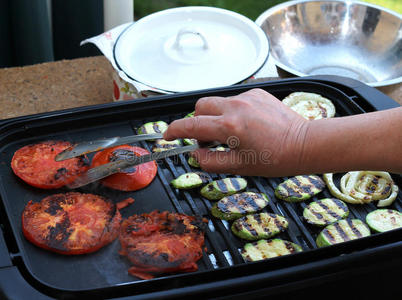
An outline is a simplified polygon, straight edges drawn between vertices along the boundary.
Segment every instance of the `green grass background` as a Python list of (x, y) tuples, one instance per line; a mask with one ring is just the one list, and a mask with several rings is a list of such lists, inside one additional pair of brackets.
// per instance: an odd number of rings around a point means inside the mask
[[(134, 0), (134, 12), (136, 20), (149, 14), (169, 8), (184, 6), (210, 6), (224, 8), (240, 13), (254, 20), (264, 11), (273, 6), (286, 1), (282, 0)], [(382, 6), (402, 14), (402, 0), (366, 0), (364, 1)]]

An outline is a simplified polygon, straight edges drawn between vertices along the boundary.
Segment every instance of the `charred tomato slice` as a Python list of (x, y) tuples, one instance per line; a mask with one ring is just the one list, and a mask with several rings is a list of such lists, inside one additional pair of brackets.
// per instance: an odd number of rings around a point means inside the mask
[(177, 213), (163, 212), (154, 211), (148, 214), (134, 215), (124, 220), (121, 225), (119, 238), (121, 245), (120, 254), (127, 257), (132, 264), (128, 271), (131, 275), (144, 279), (149, 279), (155, 276), (167, 273), (188, 272), (196, 271), (198, 267), (196, 262), (202, 257), (202, 251), (204, 243), (204, 222), (201, 218)]
[(71, 146), (71, 143), (64, 141), (46, 141), (28, 145), (17, 150), (14, 154), (11, 163), (11, 167), (14, 173), (25, 182), (35, 187), (46, 189), (54, 189), (59, 188), (74, 181), (79, 175), (87, 171), (89, 167), (89, 161), (85, 156), (74, 158), (59, 162), (55, 161), (55, 156), (59, 153)]
[[(124, 191), (133, 191), (141, 189), (150, 184), (156, 175), (157, 171), (157, 165), (155, 161), (151, 161), (131, 168), (126, 169), (121, 172), (111, 175), (101, 181), (103, 185), (113, 189)], [(150, 154), (147, 150), (139, 147), (127, 145), (122, 145), (110, 148), (109, 148), (95, 154), (92, 161), (91, 168), (95, 167), (114, 161), (124, 159), (129, 159), (134, 156), (140, 156)]]
[(93, 252), (110, 243), (118, 236), (120, 227), (121, 217), (120, 213), (115, 204), (106, 198), (92, 194), (86, 194), (75, 192), (51, 195), (43, 199), (38, 203), (28, 202), (22, 214), (22, 228), (24, 236), (32, 243), (44, 249), (62, 254), (73, 255), (89, 253)]

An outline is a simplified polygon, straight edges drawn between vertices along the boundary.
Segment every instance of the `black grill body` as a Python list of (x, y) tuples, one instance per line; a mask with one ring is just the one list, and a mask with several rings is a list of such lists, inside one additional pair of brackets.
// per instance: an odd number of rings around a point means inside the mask
[[(318, 93), (331, 100), (335, 104), (338, 117), (398, 107), (397, 103), (377, 90), (354, 80), (332, 76), (317, 76), (243, 85), (128, 101), (59, 111), (5, 120), (0, 123), (0, 225), (0, 294), (9, 299), (86, 298), (176, 298), (196, 296), (203, 298), (224, 298), (265, 297), (269, 295), (300, 295), (330, 291), (335, 288), (354, 288), (357, 284), (360, 296), (363, 290), (372, 296), (374, 289), (392, 293), (392, 280), (399, 277), (391, 272), (402, 268), (402, 229), (392, 231), (328, 247), (318, 249), (314, 241), (320, 229), (306, 223), (302, 217), (302, 211), (309, 202), (331, 196), (328, 189), (304, 203), (288, 203), (275, 198), (274, 188), (286, 178), (246, 177), (248, 184), (247, 190), (266, 193), (271, 200), (265, 211), (285, 216), (289, 222), (289, 228), (277, 237), (297, 243), (303, 248), (304, 252), (253, 263), (245, 263), (238, 251), (246, 243), (230, 233), (230, 223), (216, 219), (209, 213), (212, 202), (202, 198), (197, 191), (178, 191), (169, 184), (171, 180), (184, 173), (195, 170), (188, 165), (186, 154), (158, 162), (158, 175), (147, 188), (134, 192), (120, 192), (105, 188), (95, 183), (78, 190), (103, 195), (117, 202), (128, 197), (136, 198), (134, 204), (122, 210), (123, 217), (155, 210), (164, 210), (202, 216), (209, 220), (206, 236), (206, 249), (202, 259), (198, 262), (199, 270), (193, 273), (173, 274), (149, 280), (140, 280), (127, 274), (130, 263), (117, 254), (120, 247), (118, 240), (95, 253), (81, 256), (63, 256), (40, 249), (25, 240), (21, 230), (21, 214), (28, 200), (38, 201), (53, 193), (67, 192), (67, 189), (43, 190), (31, 187), (20, 180), (11, 172), (10, 163), (13, 153), (22, 146), (45, 140), (67, 140), (73, 142), (87, 141), (101, 138), (136, 134), (136, 129), (145, 122), (161, 120), (169, 122), (182, 117), (193, 110), (197, 99), (210, 95), (227, 96), (236, 95), (252, 88), (263, 88), (281, 100), (292, 92), (301, 91)], [(367, 213), (377, 208), (374, 203), (359, 206), (349, 205), (350, 217), (364, 220)], [(391, 208), (402, 211), (401, 191)], [(392, 174), (394, 181), (402, 188), (401, 175)], [(150, 150), (152, 143), (140, 142), (139, 146)], [(210, 174), (215, 179), (226, 178), (226, 174)], [(373, 285), (367, 284), (373, 280)]]

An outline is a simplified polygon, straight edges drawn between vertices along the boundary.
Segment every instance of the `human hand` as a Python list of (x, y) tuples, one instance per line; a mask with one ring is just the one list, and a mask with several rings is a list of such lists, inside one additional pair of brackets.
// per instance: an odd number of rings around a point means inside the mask
[(309, 122), (285, 105), (272, 95), (261, 89), (253, 89), (239, 95), (230, 97), (207, 97), (199, 99), (195, 108), (195, 117), (176, 120), (171, 123), (164, 135), (165, 140), (173, 140), (177, 138), (194, 138), (200, 141), (218, 141), (223, 144), (227, 144), (230, 148), (229, 152), (211, 151), (207, 149), (199, 149), (193, 153), (199, 162), (202, 169), (208, 172), (225, 173), (244, 175), (275, 176), (281, 176), (298, 173), (303, 154), (304, 142)]

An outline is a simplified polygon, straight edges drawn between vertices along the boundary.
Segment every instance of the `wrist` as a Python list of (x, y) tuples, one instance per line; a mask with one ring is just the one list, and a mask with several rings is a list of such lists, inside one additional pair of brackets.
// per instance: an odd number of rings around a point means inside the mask
[(277, 157), (280, 157), (279, 161), (277, 161), (280, 172), (284, 175), (293, 175), (304, 174), (306, 159), (308, 157), (309, 147), (309, 137), (311, 133), (311, 128), (312, 122), (304, 119), (300, 119), (295, 122), (294, 121), (292, 125), (289, 129), (284, 138)]

